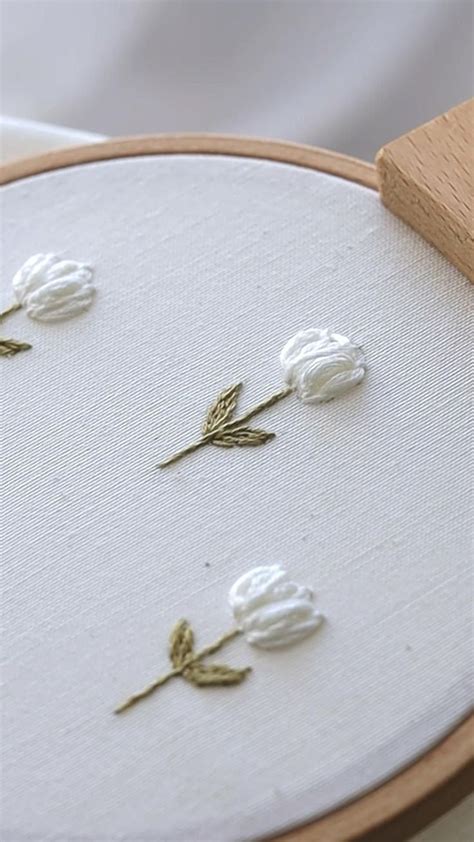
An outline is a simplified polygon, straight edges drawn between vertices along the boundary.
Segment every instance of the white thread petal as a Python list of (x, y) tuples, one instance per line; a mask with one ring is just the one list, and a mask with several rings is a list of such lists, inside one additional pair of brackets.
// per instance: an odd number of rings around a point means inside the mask
[(362, 381), (367, 368), (364, 354), (360, 348), (352, 343), (348, 338), (330, 331), (312, 328), (301, 331), (288, 341), (282, 350), (280, 360), (286, 382), (295, 390), (298, 397), (305, 403), (317, 403), (329, 400), (342, 394)]
[(71, 260), (64, 260), (53, 254), (37, 254), (29, 258), (17, 272), (13, 279), (13, 288), (18, 301), (25, 309), (30, 318), (42, 321), (55, 321), (70, 318), (79, 314), (90, 307), (95, 291), (92, 281), (93, 271), (88, 265)]
[(289, 645), (303, 639), (317, 629), (323, 620), (322, 615), (315, 610), (312, 602), (313, 596), (311, 589), (289, 580), (287, 573), (279, 564), (254, 568), (239, 578), (230, 589), (229, 599), (236, 621), (250, 644), (261, 648), (270, 649)]

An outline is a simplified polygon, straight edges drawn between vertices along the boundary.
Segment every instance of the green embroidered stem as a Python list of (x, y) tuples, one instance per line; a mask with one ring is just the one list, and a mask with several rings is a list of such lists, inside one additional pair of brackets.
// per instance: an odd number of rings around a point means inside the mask
[(141, 691), (131, 696), (123, 703), (115, 709), (114, 713), (117, 714), (121, 713), (133, 706), (138, 702), (147, 697), (173, 677), (181, 674), (183, 668), (177, 668), (158, 678)]
[(183, 457), (194, 452), (210, 442), (214, 436), (214, 434), (209, 434), (204, 436), (198, 441), (192, 444), (180, 451), (176, 453), (158, 465), (159, 468), (163, 468), (172, 464), (178, 461)]
[(21, 304), (18, 302), (14, 302), (14, 303), (2, 311), (0, 313), (0, 321), (13, 312), (14, 312), (21, 308)]
[[(292, 387), (286, 387), (260, 403), (248, 412), (238, 418), (213, 426), (211, 431), (206, 433), (200, 440), (179, 451), (158, 465), (160, 469), (175, 463), (185, 456), (208, 444), (221, 441), (222, 446), (228, 446), (248, 444), (261, 444), (273, 437), (273, 434), (268, 434), (261, 431), (254, 431), (240, 430), (247, 435), (234, 438), (230, 443), (226, 442), (230, 435), (252, 418), (266, 409), (270, 408), (293, 392)], [(222, 394), (226, 397), (233, 389), (236, 394), (241, 384)], [(211, 409), (210, 412), (220, 405), (221, 397)], [(232, 395), (233, 402), (229, 412), (232, 412), (235, 405), (234, 395)], [(259, 434), (256, 436), (248, 435), (249, 432)]]
[(293, 392), (293, 387), (286, 387), (262, 402), (241, 417), (226, 423), (221, 427), (219, 432), (239, 426), (243, 424), (264, 410), (271, 407), (289, 395)]
[[(245, 676), (250, 669), (238, 670), (233, 670), (229, 668), (219, 667), (210, 668), (211, 680), (204, 681), (205, 668), (202, 669), (201, 674), (193, 675), (192, 667), (197, 664), (204, 658), (218, 651), (225, 643), (242, 633), (239, 628), (235, 628), (221, 636), (218, 640), (196, 653), (192, 652), (183, 658), (180, 664), (151, 683), (141, 691), (131, 696), (114, 710), (114, 714), (119, 714), (127, 710), (143, 699), (147, 697), (173, 677), (189, 673), (187, 679), (198, 686), (203, 686), (207, 684), (224, 684), (239, 683)], [(185, 620), (180, 622), (173, 631), (171, 641), (172, 645), (171, 656), (173, 658), (173, 645), (176, 641), (176, 636), (180, 636), (183, 628), (189, 633), (189, 627)], [(192, 631), (188, 640), (191, 647), (193, 642)], [(216, 669), (220, 671), (218, 675), (214, 674)]]
[[(15, 355), (16, 353), (30, 349), (32, 346), (28, 343), (12, 339), (8, 339), (0, 338), (0, 356), (10, 357)], [(22, 305), (18, 302), (15, 302), (1, 312), (0, 313), (0, 322), (10, 314), (20, 309)]]
[(200, 660), (218, 651), (229, 641), (233, 639), (242, 633), (239, 628), (235, 628), (220, 636), (218, 640), (199, 651), (196, 656), (191, 659), (190, 663), (196, 660)]

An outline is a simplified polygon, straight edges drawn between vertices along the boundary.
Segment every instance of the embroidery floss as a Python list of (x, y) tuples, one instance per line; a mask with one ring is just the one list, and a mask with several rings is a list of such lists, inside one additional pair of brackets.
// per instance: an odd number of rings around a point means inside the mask
[(218, 651), (229, 641), (242, 634), (250, 645), (266, 649), (280, 648), (296, 643), (311, 634), (322, 624), (323, 616), (312, 607), (313, 593), (311, 589), (300, 585), (290, 580), (286, 571), (279, 564), (254, 568), (237, 580), (229, 591), (229, 600), (237, 625), (212, 644), (198, 651), (194, 652), (194, 634), (187, 620), (180, 620), (172, 630), (169, 645), (169, 656), (173, 669), (153, 681), (141, 691), (131, 696), (114, 710), (119, 715), (147, 697), (172, 678), (180, 676), (196, 687), (225, 686), (240, 684), (251, 670), (250, 668), (237, 669), (217, 664), (202, 664), (203, 659)]
[(223, 635), (215, 642), (196, 653), (194, 651), (194, 634), (187, 620), (180, 620), (172, 630), (169, 643), (169, 656), (174, 668), (153, 681), (141, 691), (131, 696), (115, 709), (114, 713), (119, 714), (125, 711), (150, 695), (173, 677), (181, 676), (190, 683), (196, 686), (227, 686), (240, 683), (244, 680), (251, 668), (234, 669), (227, 666), (214, 664), (206, 665), (201, 663), (204, 658), (216, 652), (227, 642), (240, 634), (240, 630), (235, 628)]
[(37, 254), (29, 258), (14, 276), (12, 283), (17, 300), (17, 307), (22, 305), (30, 318), (46, 322), (62, 320), (77, 316), (90, 307), (95, 291), (92, 281), (93, 270), (85, 264), (72, 260), (62, 259), (54, 254)]
[(10, 357), (16, 354), (16, 353), (30, 349), (32, 346), (28, 343), (12, 339), (6, 339), (0, 338), (0, 356)]
[[(212, 444), (219, 447), (230, 448), (236, 446), (259, 446), (274, 438), (275, 434), (258, 429), (246, 427), (246, 422), (259, 413), (270, 407), (290, 394), (294, 390), (289, 387), (273, 395), (239, 418), (232, 420), (233, 413), (242, 384), (238, 384), (222, 392), (209, 410), (204, 423), (202, 438), (160, 463), (158, 467), (163, 468), (170, 465), (207, 444)], [(229, 399), (228, 395), (232, 395), (232, 400)], [(220, 405), (221, 410), (217, 411)]]
[(228, 448), (239, 446), (259, 446), (274, 438), (275, 434), (245, 426), (250, 419), (293, 393), (304, 403), (321, 403), (342, 394), (362, 381), (367, 367), (363, 352), (346, 337), (326, 330), (312, 328), (298, 333), (285, 344), (280, 356), (280, 361), (287, 386), (274, 394), (240, 417), (233, 419), (238, 397), (242, 384), (235, 385), (222, 392), (208, 411), (203, 427), (201, 438), (160, 463), (159, 468), (170, 466), (185, 456), (208, 444)]
[[(29, 350), (32, 346), (28, 343), (12, 339), (0, 338), (0, 356), (10, 357), (22, 351)], [(21, 308), (21, 306), (18, 302), (14, 302), (11, 306), (0, 312), (0, 322), (11, 313)]]
[[(80, 314), (90, 307), (95, 291), (92, 281), (93, 270), (85, 264), (72, 260), (64, 260), (54, 254), (48, 254), (37, 254), (30, 257), (14, 275), (12, 283), (16, 301), (0, 313), (0, 320), (23, 307), (30, 318), (44, 322), (51, 322), (70, 318)], [(11, 340), (0, 340), (0, 356), (11, 356), (17, 352), (31, 348), (30, 344)]]
[(295, 389), (298, 396), (302, 402), (312, 404), (327, 401), (344, 393), (362, 381), (366, 370), (365, 358), (360, 348), (353, 344), (351, 340), (339, 334), (333, 333), (328, 330), (310, 329), (298, 332), (284, 347), (280, 356), (280, 361), (287, 383)]
[(280, 648), (301, 640), (316, 630), (322, 622), (322, 615), (313, 607), (313, 593), (311, 589), (289, 580), (288, 573), (279, 565), (257, 567), (240, 577), (230, 589), (229, 600), (236, 620), (248, 643), (255, 646), (266, 649)]

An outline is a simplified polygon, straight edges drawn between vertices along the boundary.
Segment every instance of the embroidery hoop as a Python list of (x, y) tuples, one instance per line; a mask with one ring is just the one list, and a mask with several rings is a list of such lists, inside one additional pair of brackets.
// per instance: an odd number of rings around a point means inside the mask
[[(287, 842), (309, 842), (316, 837), (327, 840), (354, 839), (402, 839), (422, 828), (462, 799), (472, 789), (472, 758), (471, 746), (474, 733), (474, 716), (471, 716), (416, 762), (369, 793), (310, 824), (279, 837)], [(376, 168), (370, 164), (338, 154), (297, 144), (222, 136), (177, 134), (123, 139), (82, 147), (68, 149), (14, 162), (3, 167), (0, 178), (2, 184), (64, 168), (117, 158), (146, 155), (189, 154), (226, 155), (275, 161), (316, 170), (377, 190)]]

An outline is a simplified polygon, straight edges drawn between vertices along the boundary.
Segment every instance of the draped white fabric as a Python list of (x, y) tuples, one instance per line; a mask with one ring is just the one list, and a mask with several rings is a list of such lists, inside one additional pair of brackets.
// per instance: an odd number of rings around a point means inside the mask
[(63, 0), (17, 0), (4, 3), (2, 26), (3, 77), (2, 112), (13, 116), (44, 121), (109, 135), (177, 131), (205, 131), (263, 135), (319, 145), (370, 160), (381, 145), (472, 95), (471, 4), (466, 0), (220, 0)]

